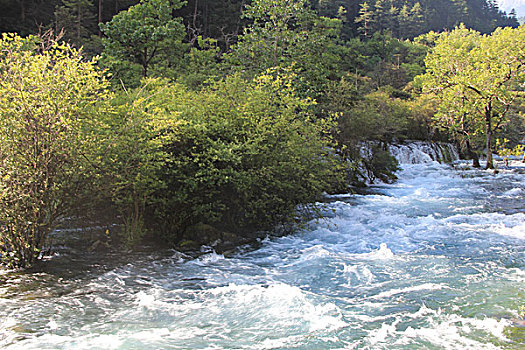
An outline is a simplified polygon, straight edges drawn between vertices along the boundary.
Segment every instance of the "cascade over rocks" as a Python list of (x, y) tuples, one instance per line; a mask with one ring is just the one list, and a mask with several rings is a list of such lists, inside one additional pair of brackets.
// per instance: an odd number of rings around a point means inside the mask
[[(435, 162), (444, 163), (452, 162), (460, 159), (459, 153), (455, 145), (451, 143), (447, 143), (428, 141), (406, 141), (402, 143), (394, 144), (385, 144), (371, 141), (361, 143), (359, 154), (361, 158), (358, 167), (356, 186), (375, 183), (378, 180), (384, 183), (391, 183), (397, 179), (396, 173), (399, 169), (396, 164), (422, 164)], [(390, 159), (387, 159), (393, 157), (397, 163)]]
[(389, 151), (397, 160), (401, 164), (415, 164), (430, 163), (436, 161), (442, 163), (452, 162), (460, 159), (459, 154), (456, 148), (453, 144), (428, 141), (411, 141), (400, 144), (393, 144), (388, 146)]

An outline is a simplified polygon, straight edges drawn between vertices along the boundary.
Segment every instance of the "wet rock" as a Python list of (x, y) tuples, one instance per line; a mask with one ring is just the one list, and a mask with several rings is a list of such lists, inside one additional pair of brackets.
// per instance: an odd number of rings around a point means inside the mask
[(104, 242), (100, 240), (96, 240), (88, 249), (89, 252), (105, 252), (111, 249), (109, 243), (104, 241)]
[(221, 231), (210, 225), (201, 222), (187, 228), (184, 233), (183, 238), (181, 242), (188, 241), (192, 241), (200, 245), (209, 244), (212, 242), (219, 240), (222, 240), (224, 233)]
[(201, 246), (202, 245), (192, 240), (184, 240), (178, 243), (178, 248), (185, 251), (191, 250), (189, 251), (198, 250)]
[(240, 237), (236, 234), (229, 232), (223, 232), (222, 241), (224, 242), (228, 242), (235, 243), (239, 241), (240, 241)]
[(187, 228), (182, 236), (181, 240), (177, 244), (175, 248), (181, 251), (188, 252), (198, 252), (203, 246), (212, 249), (218, 253), (223, 254), (233, 254), (240, 246), (254, 243), (258, 240), (266, 237), (266, 233), (260, 232), (253, 232), (249, 231), (237, 233), (220, 230), (211, 225), (200, 222)]

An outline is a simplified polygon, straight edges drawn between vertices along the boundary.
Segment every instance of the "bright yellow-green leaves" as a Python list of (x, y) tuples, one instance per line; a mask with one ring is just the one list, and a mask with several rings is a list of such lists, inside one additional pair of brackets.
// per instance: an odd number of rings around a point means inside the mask
[(36, 38), (24, 38), (6, 34), (0, 42), (0, 227), (0, 251), (2, 263), (12, 266), (30, 266), (39, 255), (49, 233), (64, 216), (71, 215), (84, 204), (100, 199), (120, 213), (123, 241), (131, 247), (139, 242), (149, 226), (165, 232), (169, 241), (177, 241), (185, 228), (198, 222), (204, 222), (225, 230), (240, 232), (271, 228), (277, 223), (297, 219), (297, 206), (314, 202), (322, 193), (343, 184), (341, 158), (337, 156), (331, 135), (336, 126), (334, 119), (314, 117), (312, 112), (313, 100), (299, 97), (295, 90), (297, 77), (291, 69), (272, 68), (248, 82), (236, 74), (196, 92), (162, 79), (146, 79), (142, 87), (115, 95), (108, 94), (108, 83), (92, 61), (84, 61), (80, 52), (67, 45), (54, 44), (44, 50)]
[(469, 140), (472, 136), (480, 134), (485, 136), (488, 161), (486, 166), (492, 168), (493, 135), (507, 122), (508, 112), (516, 99), (518, 90), (523, 90), (525, 67), (525, 27), (498, 29), (490, 35), (484, 35), (461, 26), (449, 33), (442, 33), (426, 60), (427, 73), (419, 78), (426, 92), (434, 94), (440, 100), (438, 117), (441, 124)]
[(4, 34), (0, 43), (0, 246), (1, 260), (11, 266), (27, 266), (33, 262), (45, 242), (47, 235), (61, 216), (69, 214), (76, 208), (74, 204), (83, 194), (90, 170), (89, 158), (96, 144), (97, 134), (94, 130), (97, 126), (98, 102), (105, 99), (107, 83), (93, 61), (84, 61), (80, 52), (64, 44), (54, 44), (45, 50), (40, 49), (37, 38), (23, 38), (10, 34)]

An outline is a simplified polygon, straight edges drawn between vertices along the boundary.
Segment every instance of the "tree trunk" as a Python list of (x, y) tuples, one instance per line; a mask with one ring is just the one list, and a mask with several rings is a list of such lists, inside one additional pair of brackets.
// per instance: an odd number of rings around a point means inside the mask
[[(235, 34), (235, 41), (238, 38), (241, 25), (241, 21), (244, 7), (244, 4), (245, 0), (241, 0), (240, 5), (240, 15), (237, 21), (234, 36)], [(226, 48), (227, 51), (230, 48)]]
[(472, 150), (469, 140), (466, 140), (466, 147), (467, 157), (473, 161), (472, 166), (475, 168), (480, 168), (479, 157), (477, 153)]
[(473, 162), (472, 166), (475, 168), (481, 168), (480, 162), (479, 161), (479, 157), (477, 153), (473, 152), (473, 156), (472, 160)]
[(494, 169), (492, 151), (491, 145), (492, 139), (492, 132), (488, 132), (487, 135), (486, 141), (487, 153), (487, 160), (486, 169)]
[(20, 18), (21, 22), (24, 22), (26, 18), (26, 7), (25, 0), (21, 0), (20, 3)]
[(102, 32), (100, 28), (100, 25), (103, 21), (102, 14), (103, 16), (103, 0), (99, 0), (98, 3), (98, 25), (99, 23), (98, 30), (98, 34), (100, 38), (102, 36)]
[(195, 3), (193, 17), (192, 19), (193, 23), (193, 29), (197, 30), (196, 29), (196, 25), (198, 10), (198, 0), (195, 0)]
[(492, 110), (490, 102), (489, 104), (485, 109), (486, 134), (486, 158), (487, 162), (486, 165), (486, 169), (494, 169), (492, 153), (492, 140), (493, 132), (491, 123), (492, 119)]

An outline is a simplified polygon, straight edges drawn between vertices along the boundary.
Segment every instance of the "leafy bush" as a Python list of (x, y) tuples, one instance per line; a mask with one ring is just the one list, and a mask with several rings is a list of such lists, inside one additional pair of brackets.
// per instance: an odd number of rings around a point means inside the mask
[(151, 84), (146, 88), (150, 106), (143, 105), (143, 112), (152, 115), (151, 122), (155, 133), (149, 138), (162, 154), (161, 166), (156, 168), (157, 190), (149, 195), (148, 208), (158, 226), (172, 242), (180, 239), (184, 229), (199, 222), (213, 225), (219, 229), (240, 232), (268, 229), (279, 223), (295, 219), (298, 205), (312, 203), (324, 192), (341, 185), (340, 160), (332, 150), (334, 145), (329, 132), (334, 126), (334, 120), (313, 118), (309, 111), (313, 101), (297, 98), (290, 86), (290, 77), (271, 72), (248, 83), (237, 75), (228, 78), (199, 93), (190, 91), (180, 85)]
[(84, 200), (92, 172), (91, 159), (97, 144), (97, 129), (99, 112), (97, 101), (105, 100), (107, 84), (100, 71), (95, 70), (95, 61), (84, 61), (80, 52), (67, 45), (52, 44), (47, 50), (37, 50), (37, 38), (24, 38), (14, 35), (3, 34), (0, 44), (0, 260), (9, 267), (25, 267), (31, 265), (38, 256), (50, 232), (63, 216), (72, 214)]
[[(156, 125), (163, 122), (162, 117), (157, 114), (156, 103), (149, 92), (156, 90), (161, 91), (164, 81), (160, 80), (149, 80), (143, 87), (130, 92), (122, 91), (115, 96), (105, 114), (104, 127), (100, 129), (102, 142), (102, 148), (98, 162), (99, 175), (97, 183), (98, 191), (101, 195), (101, 204), (110, 202), (121, 219), (114, 222), (122, 225), (120, 235), (126, 247), (131, 248), (140, 242), (146, 231), (145, 215), (146, 209), (154, 200), (154, 193), (164, 186), (158, 177), (158, 172), (165, 164), (165, 158), (161, 148), (161, 144), (157, 137)], [(163, 128), (169, 128), (171, 133), (178, 131), (175, 124), (164, 123)]]

